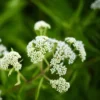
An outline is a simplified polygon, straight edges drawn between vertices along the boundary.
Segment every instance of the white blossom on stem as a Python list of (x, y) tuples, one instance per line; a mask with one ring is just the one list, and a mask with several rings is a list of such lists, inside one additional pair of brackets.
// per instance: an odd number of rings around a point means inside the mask
[(22, 58), (21, 57), (18, 52), (12, 51), (10, 52), (5, 55), (4, 56), (4, 57), (0, 59), (0, 68), (4, 70), (8, 69), (10, 65), (14, 67), (13, 68), (16, 70), (14, 71), (19, 71), (20, 70), (22, 66), (18, 61), (18, 59)]
[(42, 30), (40, 29), (45, 28), (50, 29), (51, 27), (49, 24), (44, 21), (39, 21), (37, 22), (36, 22), (34, 26), (34, 30)]
[(55, 74), (58, 74), (60, 76), (65, 75), (67, 71), (67, 69), (65, 66), (64, 67), (62, 62), (66, 59), (68, 59), (68, 64), (71, 64), (75, 61), (76, 55), (72, 50), (65, 42), (59, 41), (57, 45), (56, 51), (52, 59), (51, 58), (50, 66), (52, 66), (51, 70), (50, 68), (52, 75), (54, 72), (58, 72)]
[(85, 62), (86, 57), (86, 53), (84, 47), (84, 43), (83, 45), (82, 41), (76, 41), (73, 45), (76, 49), (77, 50), (79, 51), (79, 55), (83, 63), (84, 60)]
[(75, 50), (79, 51), (79, 57), (80, 57), (82, 62), (85, 61), (86, 57), (86, 52), (84, 48), (84, 45), (82, 41), (78, 41), (74, 38), (70, 37), (66, 38), (65, 37), (65, 41), (69, 44), (72, 44)]
[(40, 62), (44, 59), (45, 55), (47, 52), (51, 52), (54, 47), (54, 45), (56, 41), (56, 40), (48, 38), (49, 37), (43, 36), (37, 36), (35, 39), (28, 43), (30, 44), (27, 45), (27, 49), (28, 57), (32, 58), (31, 59), (31, 62), (36, 63)]
[(58, 78), (60, 79), (54, 80), (50, 80), (51, 87), (55, 89), (59, 92), (62, 93), (68, 91), (69, 87), (70, 89), (70, 83), (65, 81), (67, 80), (63, 79), (65, 78), (60, 77)]

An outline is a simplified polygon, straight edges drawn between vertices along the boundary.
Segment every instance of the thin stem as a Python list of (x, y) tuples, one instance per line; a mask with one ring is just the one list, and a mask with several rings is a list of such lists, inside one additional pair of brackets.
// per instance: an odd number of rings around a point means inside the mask
[(97, 11), (93, 10), (95, 11), (90, 12), (88, 16), (84, 19), (83, 26), (84, 28), (88, 26), (88, 24), (89, 26), (91, 22), (92, 23), (94, 18), (96, 17)]
[(44, 77), (46, 80), (50, 81), (50, 80), (45, 74)]
[(11, 68), (8, 74), (9, 77), (12, 73), (14, 69), (13, 67), (12, 70)]
[(79, 18), (82, 11), (83, 10), (84, 0), (80, 0), (78, 7), (73, 16), (71, 19), (70, 26), (72, 26), (75, 22), (81, 20)]
[(15, 86), (20, 85), (21, 81), (20, 80), (20, 74), (18, 72), (17, 77), (17, 84), (16, 82)]
[(43, 69), (43, 62), (41, 62), (39, 67), (42, 73)]
[(27, 80), (18, 70), (18, 73), (22, 79), (26, 82), (27, 82)]
[(38, 79), (41, 75), (45, 75), (45, 74), (48, 70), (48, 66), (46, 69), (36, 76), (32, 78), (28, 81), (26, 82), (30, 83), (34, 80)]
[(43, 34), (44, 35), (46, 36), (47, 28), (45, 28)]
[(39, 81), (39, 85), (37, 91), (35, 100), (38, 100), (39, 95), (41, 87), (43, 83), (43, 79), (45, 78), (41, 78), (40, 83)]
[(46, 58), (44, 58), (45, 63), (46, 61), (47, 66), (51, 66), (50, 65)]
[(70, 79), (70, 84), (72, 84), (76, 78), (77, 74), (77, 71), (75, 71), (71, 80)]
[(30, 83), (35, 80), (39, 78), (43, 73), (41, 71), (41, 73), (34, 77), (32, 77), (29, 81), (28, 79), (28, 83)]

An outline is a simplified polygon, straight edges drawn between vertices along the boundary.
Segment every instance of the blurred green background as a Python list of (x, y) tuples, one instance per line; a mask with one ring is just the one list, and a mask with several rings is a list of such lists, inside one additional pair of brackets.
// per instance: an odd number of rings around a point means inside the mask
[[(19, 52), (22, 56), (23, 62), (22, 61), (23, 67), (21, 71), (26, 78), (29, 79), (33, 76), (38, 72), (38, 69), (34, 66), (32, 70), (30, 59), (27, 57), (26, 48), (28, 42), (35, 38), (36, 35), (33, 29), (34, 23), (39, 20), (43, 20), (50, 24), (52, 28), (53, 29), (49, 30), (47, 35), (52, 38), (55, 38), (59, 40), (64, 40), (65, 37), (74, 37), (79, 40), (82, 40), (85, 45), (86, 50), (87, 54), (87, 58), (85, 62), (83, 63), (82, 64), (80, 60), (78, 60), (72, 65), (68, 66), (67, 63), (68, 68), (68, 72), (65, 77), (67, 81), (71, 81), (71, 87), (68, 92), (61, 94), (52, 89), (48, 82), (45, 79), (41, 88), (38, 100), (100, 100), (100, 10), (92, 10), (90, 7), (91, 3), (95, 0), (0, 0), (0, 37), (2, 40), (2, 42), (10, 51), (12, 47), (14, 50)], [(22, 81), (21, 85), (17, 87), (13, 87), (16, 81), (16, 72), (12, 72), (14, 73), (9, 77), (7, 76), (7, 72), (1, 71), (0, 72), (0, 89), (2, 90), (2, 94), (3, 100), (34, 100), (37, 90), (39, 80), (38, 80), (34, 82), (34, 81), (30, 84), (26, 84)]]

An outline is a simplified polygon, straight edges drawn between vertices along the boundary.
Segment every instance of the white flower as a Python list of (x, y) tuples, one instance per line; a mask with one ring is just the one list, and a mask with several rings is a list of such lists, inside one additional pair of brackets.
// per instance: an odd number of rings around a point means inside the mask
[(7, 48), (2, 44), (0, 44), (0, 56), (4, 56), (7, 52), (8, 54)]
[(22, 57), (19, 55), (20, 54), (14, 51), (12, 51), (10, 52), (5, 55), (4, 56), (4, 57), (0, 59), (0, 68), (4, 70), (8, 69), (9, 65), (13, 66), (15, 70), (16, 71), (20, 70), (22, 66), (18, 61), (19, 57), (20, 58)]
[(83, 45), (82, 41), (76, 41), (73, 45), (76, 49), (77, 50), (79, 51), (79, 55), (82, 61), (83, 62), (86, 58), (86, 53), (84, 47), (84, 43)]
[(50, 85), (51, 83), (52, 88), (56, 89), (58, 92), (62, 93), (68, 91), (68, 90), (70, 87), (70, 83), (69, 82), (65, 82), (67, 81), (63, 78), (61, 77), (57, 80), (50, 80)]
[(91, 4), (91, 8), (94, 9), (100, 9), (100, 0), (96, 0)]
[(45, 36), (37, 36), (36, 39), (35, 39), (30, 42), (29, 43), (27, 47), (27, 51), (28, 55), (31, 59), (31, 62), (36, 63), (37, 63), (43, 60), (45, 56), (45, 55), (47, 52), (51, 52), (53, 49), (56, 41), (53, 39), (51, 39)]
[(72, 64), (75, 60), (76, 59), (76, 55), (67, 44), (64, 43), (66, 42), (59, 41), (57, 45), (56, 51), (52, 59), (51, 58), (50, 66), (52, 66), (51, 70), (50, 68), (52, 74), (57, 71), (57, 73), (55, 73), (60, 75), (58, 76), (65, 75), (67, 71), (67, 69), (65, 66), (64, 67), (62, 62), (66, 59), (68, 59), (68, 64)]
[(79, 51), (79, 55), (82, 61), (83, 62), (86, 58), (86, 53), (84, 47), (84, 43), (83, 45), (82, 41), (78, 41), (71, 37), (67, 37), (69, 38), (65, 38), (65, 41), (70, 44), (72, 44), (75, 49), (75, 50)]
[(51, 70), (51, 74), (52, 74), (57, 71), (56, 75), (57, 74), (60, 76), (65, 75), (67, 71), (67, 70), (66, 66), (63, 66), (63, 63), (59, 63), (61, 64), (57, 64), (50, 69)]
[(45, 29), (50, 29), (51, 27), (49, 24), (43, 21), (40, 21), (36, 22), (34, 26), (34, 30), (38, 30)]
[[(0, 58), (3, 57), (7, 52), (8, 54), (7, 48), (2, 44), (0, 44)], [(0, 41), (1, 42), (2, 42), (1, 38)]]

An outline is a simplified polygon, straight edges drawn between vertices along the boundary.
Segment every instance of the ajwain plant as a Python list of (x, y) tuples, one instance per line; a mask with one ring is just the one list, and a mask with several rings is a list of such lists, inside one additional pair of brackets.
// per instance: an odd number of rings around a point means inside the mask
[[(39, 69), (40, 69), (42, 74), (39, 74), (38, 77), (41, 77), (41, 82), (44, 78), (48, 81), (52, 88), (53, 88), (57, 91), (61, 93), (67, 92), (70, 87), (70, 82), (67, 82), (65, 78), (63, 77), (66, 73), (67, 75), (67, 68), (65, 65), (65, 60), (67, 61), (69, 65), (73, 64), (76, 58), (78, 57), (80, 58), (82, 62), (84, 62), (86, 58), (86, 53), (84, 47), (84, 45), (82, 41), (79, 41), (72, 37), (66, 37), (64, 41), (57, 40), (49, 37), (47, 35), (47, 30), (51, 28), (51, 26), (47, 23), (43, 21), (39, 21), (35, 23), (34, 28), (35, 31), (37, 35), (36, 38), (29, 42), (27, 46), (27, 54), (33, 64), (38, 64)], [(0, 44), (0, 69), (2, 70), (9, 71), (8, 76), (10, 76), (13, 71), (16, 71), (17, 73), (17, 83), (14, 85), (20, 85), (21, 83), (21, 78), (27, 81), (27, 80), (20, 72), (20, 71), (22, 67), (21, 61), (19, 60), (21, 57), (19, 53), (13, 50), (13, 49), (9, 52), (4, 45)], [(58, 78), (57, 79), (49, 78), (46, 73), (49, 72), (50, 70), (50, 73), (58, 76)], [(44, 62), (47, 66), (44, 70)], [(10, 67), (11, 66), (13, 67)]]

